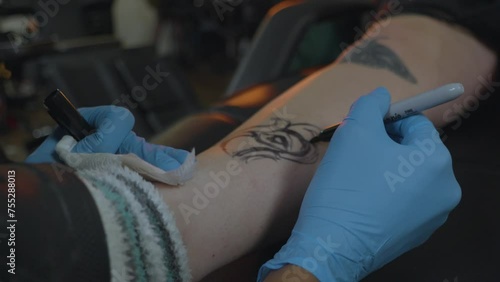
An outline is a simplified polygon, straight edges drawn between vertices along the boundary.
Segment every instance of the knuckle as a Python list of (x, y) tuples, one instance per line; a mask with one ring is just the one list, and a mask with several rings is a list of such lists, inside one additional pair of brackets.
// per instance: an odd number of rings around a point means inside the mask
[(435, 168), (439, 169), (443, 169), (452, 168), (452, 158), (450, 153), (443, 144), (443, 146), (441, 147), (436, 149), (436, 153), (433, 159), (433, 164)]
[(135, 119), (131, 111), (127, 108), (119, 106), (109, 106), (111, 107), (110, 109), (114, 120), (117, 120), (122, 121), (128, 124), (132, 124), (132, 126), (135, 122)]
[(97, 153), (102, 152), (105, 150), (104, 136), (102, 132), (98, 131), (95, 133), (94, 134), (94, 138), (87, 140), (89, 142), (86, 142), (88, 150), (93, 153)]
[(461, 188), (458, 183), (457, 181), (451, 191), (451, 202), (452, 208), (456, 207), (460, 202), (462, 197), (462, 192)]
[(116, 114), (121, 115), (126, 113), (130, 113), (130, 112), (127, 108), (119, 106), (117, 106), (111, 105), (113, 106), (109, 106), (111, 111)]

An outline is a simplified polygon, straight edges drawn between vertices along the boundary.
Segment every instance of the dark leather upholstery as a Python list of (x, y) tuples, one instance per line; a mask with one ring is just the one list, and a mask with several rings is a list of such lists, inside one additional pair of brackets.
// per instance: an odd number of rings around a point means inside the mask
[[(100, 216), (93, 198), (87, 188), (76, 175), (72, 173), (72, 169), (60, 164), (29, 165), (25, 164), (1, 164), (0, 169), (0, 197), (5, 204), (5, 210), (0, 213), (0, 218), (2, 233), (7, 232), (6, 225), (15, 224), (15, 246), (7, 246), (6, 237), (2, 237), (0, 247), (2, 270), (0, 274), (0, 281), (61, 282), (67, 282), (110, 281), (110, 268), (106, 238)], [(7, 222), (7, 201), (8, 183), (13, 183), (8, 180), (8, 171), (15, 171), (15, 218), (17, 222), (11, 223)], [(7, 273), (6, 255), (10, 253), (10, 247), (15, 247), (15, 276)]]
[(292, 58), (305, 32), (314, 24), (324, 19), (348, 17), (358, 19), (364, 12), (375, 8), (375, 3), (370, 0), (311, 0), (307, 1), (286, 1), (270, 10), (254, 38), (251, 47), (239, 65), (233, 78), (224, 95), (228, 98), (234, 93), (263, 82), (279, 79), (286, 73)]

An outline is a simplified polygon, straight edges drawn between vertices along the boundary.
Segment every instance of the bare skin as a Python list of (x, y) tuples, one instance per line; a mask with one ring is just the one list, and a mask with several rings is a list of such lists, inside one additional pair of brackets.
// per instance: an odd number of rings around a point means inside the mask
[(218, 144), (198, 156), (198, 169), (193, 179), (180, 188), (157, 184), (166, 202), (175, 215), (176, 222), (187, 248), (191, 267), (195, 282), (209, 273), (251, 251), (287, 237), (295, 221), (304, 193), (326, 148), (326, 144), (308, 145), (302, 141), (321, 128), (342, 120), (354, 100), (380, 86), (385, 86), (391, 92), (393, 102), (449, 83), (460, 82), (465, 86), (466, 92), (460, 99), (438, 107), (425, 113), (438, 127), (452, 121), (444, 113), (457, 113), (467, 96), (478, 94), (479, 77), (488, 78), (495, 69), (496, 55), (464, 30), (427, 17), (407, 15), (393, 18), (390, 24), (380, 29), (374, 27), (358, 45), (344, 54), (332, 65), (312, 75), (270, 103), (238, 129)]
[(306, 270), (300, 267), (293, 265), (287, 265), (282, 268), (278, 270), (271, 273), (266, 277), (265, 282), (280, 282), (291, 281), (290, 279), (295, 279), (292, 281), (300, 282), (320, 282), (316, 277)]

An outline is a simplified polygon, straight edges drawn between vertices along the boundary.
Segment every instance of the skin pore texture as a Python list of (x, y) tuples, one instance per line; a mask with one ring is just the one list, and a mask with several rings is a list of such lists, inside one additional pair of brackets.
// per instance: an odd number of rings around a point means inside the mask
[(359, 97), (380, 86), (385, 86), (392, 95), (392, 101), (397, 101), (451, 82), (461, 82), (467, 92), (459, 99), (425, 112), (437, 127), (447, 123), (442, 114), (463, 104), (466, 97), (480, 94), (478, 77), (490, 78), (496, 66), (495, 54), (469, 34), (461, 29), (424, 16), (409, 15), (394, 17), (386, 27), (375, 27), (361, 40), (344, 53), (335, 63), (310, 76), (274, 100), (218, 144), (198, 155), (197, 171), (193, 179), (179, 187), (156, 184), (174, 215), (188, 252), (189, 262), (195, 282), (216, 269), (250, 252), (287, 238), (295, 221), (305, 191), (327, 147), (327, 143), (320, 143), (313, 146), (305, 142), (325, 127), (342, 120), (352, 103)]

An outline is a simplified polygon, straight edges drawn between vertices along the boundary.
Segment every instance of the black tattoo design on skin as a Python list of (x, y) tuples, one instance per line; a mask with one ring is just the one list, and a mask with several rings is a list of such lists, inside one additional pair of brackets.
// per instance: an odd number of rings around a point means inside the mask
[(416, 85), (417, 80), (397, 54), (388, 47), (380, 43), (379, 41), (385, 38), (377, 38), (362, 42), (357, 45), (353, 46), (342, 60), (341, 63), (352, 63), (366, 66), (378, 69), (386, 69), (392, 72), (406, 80)]
[(234, 158), (238, 158), (247, 163), (254, 160), (264, 159), (281, 160), (286, 160), (302, 164), (312, 164), (318, 161), (319, 156), (315, 146), (308, 141), (320, 132), (320, 128), (307, 123), (293, 123), (287, 120), (280, 118), (273, 118), (269, 124), (256, 126), (252, 127), (225, 141), (221, 145), (224, 151)]

